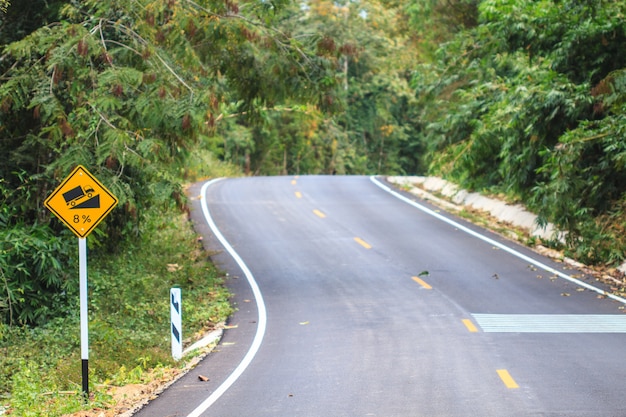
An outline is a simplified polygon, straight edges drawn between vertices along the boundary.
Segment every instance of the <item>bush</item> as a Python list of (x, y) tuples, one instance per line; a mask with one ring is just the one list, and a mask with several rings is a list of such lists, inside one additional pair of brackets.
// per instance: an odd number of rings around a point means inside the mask
[(55, 236), (46, 225), (34, 225), (30, 226), (19, 224), (0, 229), (0, 322), (22, 325), (42, 324), (52, 317), (65, 313), (70, 309), (72, 297), (77, 293), (78, 280), (73, 278), (72, 273), (76, 264), (71, 255), (71, 244), (68, 239)]
[[(106, 393), (108, 387), (146, 381), (152, 371), (162, 372), (180, 366), (171, 359), (169, 293), (170, 287), (181, 287), (183, 294), (183, 333), (186, 344), (190, 344), (196, 336), (216, 327), (230, 315), (229, 293), (223, 285), (223, 276), (209, 261), (208, 257), (185, 215), (181, 215), (173, 206), (164, 210), (145, 214), (141, 223), (143, 228), (140, 238), (130, 239), (119, 246), (115, 257), (111, 257), (104, 247), (90, 247), (89, 266), (90, 391), (95, 394), (95, 400), (86, 405), (81, 400), (80, 326), (77, 295), (68, 296), (70, 303), (65, 315), (38, 326), (16, 326), (0, 325), (0, 404), (6, 403), (12, 415), (55, 417), (87, 407), (105, 406), (110, 400)], [(76, 239), (65, 237), (71, 244)]]

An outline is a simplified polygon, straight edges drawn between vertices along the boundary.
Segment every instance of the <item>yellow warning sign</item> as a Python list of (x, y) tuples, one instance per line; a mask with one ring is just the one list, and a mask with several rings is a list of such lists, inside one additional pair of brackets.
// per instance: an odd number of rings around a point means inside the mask
[(78, 166), (72, 172), (62, 183), (44, 202), (45, 206), (62, 221), (80, 238), (84, 238), (101, 222), (118, 203), (118, 199), (108, 190), (91, 174), (83, 166)]

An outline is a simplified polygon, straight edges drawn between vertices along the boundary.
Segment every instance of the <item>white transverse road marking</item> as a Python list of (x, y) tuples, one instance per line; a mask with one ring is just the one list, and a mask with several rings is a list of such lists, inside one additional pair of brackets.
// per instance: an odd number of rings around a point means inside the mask
[(579, 315), (557, 314), (472, 314), (473, 318), (484, 332), (502, 333), (626, 333), (626, 316), (622, 315)]

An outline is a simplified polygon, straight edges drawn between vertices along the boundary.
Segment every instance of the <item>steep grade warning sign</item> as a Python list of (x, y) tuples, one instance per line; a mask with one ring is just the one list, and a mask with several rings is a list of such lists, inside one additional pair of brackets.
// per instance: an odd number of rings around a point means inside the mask
[(118, 199), (108, 190), (91, 174), (83, 166), (77, 166), (72, 172), (52, 194), (44, 202), (45, 206), (61, 220), (80, 238), (84, 238), (101, 222), (118, 203)]

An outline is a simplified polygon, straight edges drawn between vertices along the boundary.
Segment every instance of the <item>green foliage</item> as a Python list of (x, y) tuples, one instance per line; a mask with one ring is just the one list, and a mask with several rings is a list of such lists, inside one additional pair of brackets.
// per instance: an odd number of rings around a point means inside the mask
[(410, 22), (411, 35), (416, 39), (416, 51), (422, 60), (428, 60), (432, 59), (439, 45), (450, 40), (455, 34), (471, 28), (477, 26), (478, 14), (477, 6), (480, 2), (476, 0), (412, 0), (405, 3), (404, 10)]
[[(409, 46), (413, 40), (399, 29), (405, 26), (405, 15), (399, 6), (390, 2), (371, 1), (359, 3), (354, 2), (340, 3), (320, 0), (308, 3), (310, 7), (299, 13), (304, 15), (298, 20), (300, 27), (293, 29), (306, 34), (316, 30), (319, 34), (318, 54), (327, 56), (333, 64), (335, 75), (328, 83), (337, 85), (334, 95), (327, 95), (324, 100), (335, 110), (342, 110), (318, 124), (319, 136), (327, 138), (323, 159), (326, 173), (399, 173), (418, 169), (418, 160), (412, 152), (421, 147), (408, 143), (416, 124), (412, 105), (413, 95), (408, 82), (408, 70), (416, 61)], [(315, 151), (319, 152), (320, 146), (314, 144)]]
[(139, 222), (147, 210), (173, 205), (185, 209), (181, 180), (202, 177), (221, 169), (215, 159), (210, 166), (200, 166), (211, 158), (207, 151), (223, 157), (226, 153), (217, 135), (220, 122), (236, 116), (249, 126), (259, 126), (260, 113), (286, 101), (293, 107), (300, 102), (315, 102), (334, 86), (325, 81), (329, 76), (326, 57), (315, 55), (313, 37), (296, 39), (273, 26), (287, 4), (250, 5), (241, 11), (235, 3), (145, 0), (134, 2), (90, 0), (81, 2), (27, 2), (11, 5), (0, 27), (13, 33), (2, 46), (0, 97), (0, 146), (3, 201), (10, 200), (11, 208), (2, 211), (3, 220), (8, 226), (0, 257), (4, 287), (0, 309), (4, 320), (34, 324), (52, 314), (62, 313), (57, 308), (59, 294), (69, 294), (61, 266), (68, 250), (52, 236), (65, 233), (65, 227), (41, 207), (46, 197), (77, 164), (85, 165), (121, 202), (95, 233), (90, 244), (115, 253), (121, 240), (136, 238), (144, 228)]
[(37, 226), (15, 226), (0, 230), (0, 253), (0, 281), (2, 300), (0, 307), (4, 322), (11, 324), (31, 324), (42, 323), (53, 316), (67, 313), (68, 298), (75, 295), (75, 285), (69, 280), (68, 267), (71, 267), (68, 245), (50, 232), (48, 228)]
[[(61, 393), (56, 382), (46, 374), (45, 370), (37, 363), (30, 361), (21, 361), (18, 370), (13, 378), (11, 390), (13, 392), (11, 413), (26, 417), (36, 417), (44, 415), (61, 415), (70, 413), (81, 409), (83, 401), (80, 395), (75, 392)], [(45, 409), (45, 414), (41, 411)]]
[(545, 150), (546, 164), (539, 169), (550, 177), (535, 187), (532, 202), (546, 219), (550, 219), (570, 231), (568, 238), (573, 251), (579, 258), (589, 262), (615, 263), (623, 260), (626, 244), (623, 240), (624, 216), (624, 203), (626, 199), (626, 145), (623, 138), (626, 133), (626, 70), (612, 72), (593, 92), (598, 100), (595, 107), (596, 112), (601, 112), (604, 117), (582, 123), (576, 128), (563, 135), (555, 147)]
[(41, 324), (56, 315), (67, 313), (68, 300), (76, 293), (76, 288), (68, 273), (74, 265), (67, 241), (54, 235), (48, 227), (36, 224), (28, 225), (21, 221), (20, 216), (21, 205), (25, 204), (27, 187), (11, 190), (6, 187), (4, 181), (0, 179), (0, 317), (5, 324)]
[[(626, 191), (622, 162), (624, 69), (626, 61), (622, 48), (626, 31), (623, 3), (591, 0), (580, 2), (486, 0), (478, 4), (478, 26), (458, 32), (449, 42), (442, 44), (433, 61), (420, 66), (414, 79), (424, 129), (419, 140), (425, 143), (432, 172), (447, 176), (471, 188), (488, 188), (528, 202), (542, 215), (542, 221), (551, 221), (567, 233), (569, 251), (580, 259), (591, 262), (617, 263), (624, 260), (625, 239), (620, 235), (623, 201)], [(612, 242), (597, 246), (597, 241)]]
[[(106, 391), (106, 386), (145, 382), (163, 369), (174, 366), (170, 354), (169, 289), (174, 286), (181, 287), (183, 296), (183, 327), (186, 344), (197, 334), (212, 328), (225, 320), (232, 311), (228, 301), (229, 294), (223, 285), (223, 277), (208, 260), (186, 217), (171, 209), (164, 212), (147, 215), (142, 223), (146, 228), (141, 239), (121, 245), (118, 258), (110, 259), (102, 257), (99, 248), (89, 248), (90, 368), (90, 389), (97, 397), (87, 407), (105, 406), (109, 401)], [(0, 404), (7, 404), (15, 415), (35, 415), (58, 416), (84, 408), (80, 390), (81, 374), (79, 322), (77, 297), (71, 297), (65, 317), (51, 320), (35, 328), (26, 326), (0, 327)], [(75, 272), (72, 279), (77, 280)]]

